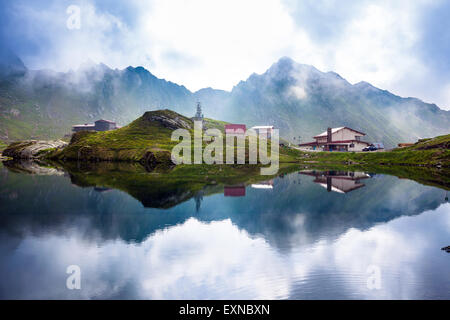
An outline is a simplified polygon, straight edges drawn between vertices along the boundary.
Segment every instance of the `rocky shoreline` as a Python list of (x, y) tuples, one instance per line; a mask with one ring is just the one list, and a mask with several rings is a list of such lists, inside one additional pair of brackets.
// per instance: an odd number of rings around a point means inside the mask
[(19, 159), (38, 159), (42, 158), (52, 152), (56, 150), (61, 149), (67, 146), (68, 144), (67, 142), (60, 140), (52, 140), (48, 141), (40, 140), (26, 140), (24, 141), (16, 142), (11, 144), (3, 151), (1, 156), (1, 160), (7, 160), (8, 158)]

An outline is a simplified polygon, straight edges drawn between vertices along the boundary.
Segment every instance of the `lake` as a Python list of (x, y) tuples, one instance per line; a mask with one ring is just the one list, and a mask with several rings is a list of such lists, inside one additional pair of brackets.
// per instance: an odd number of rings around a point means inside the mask
[[(300, 169), (266, 181), (228, 185), (209, 185), (193, 191), (180, 186), (162, 190), (156, 182), (127, 184), (114, 176), (106, 183), (91, 182), (95, 176), (35, 165), (34, 169), (21, 170), (14, 166), (0, 166), (0, 298), (5, 299), (450, 299), (450, 253), (440, 249), (450, 245), (450, 205), (445, 187), (429, 186), (407, 179), (380, 173)], [(79, 267), (80, 289), (69, 289), (67, 268), (74, 265)]]

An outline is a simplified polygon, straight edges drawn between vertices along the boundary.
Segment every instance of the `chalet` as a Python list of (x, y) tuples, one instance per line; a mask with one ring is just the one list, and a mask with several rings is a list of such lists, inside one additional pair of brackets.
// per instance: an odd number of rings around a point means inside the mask
[(255, 126), (251, 128), (251, 129), (255, 131), (257, 135), (264, 134), (262, 135), (267, 135), (267, 138), (270, 139), (274, 129), (274, 126)]
[(314, 137), (315, 141), (307, 143), (299, 144), (299, 147), (310, 150), (329, 151), (362, 151), (366, 147), (370, 145), (370, 143), (362, 141), (360, 138), (366, 134), (347, 127), (339, 127), (337, 128), (329, 128), (324, 132)]
[(75, 125), (71, 128), (73, 132), (88, 131), (107, 131), (117, 129), (119, 128), (116, 124), (115, 122), (101, 119), (102, 120), (98, 120), (93, 124)]
[(225, 127), (225, 134), (236, 135), (244, 135), (246, 131), (246, 125), (242, 124), (226, 124)]

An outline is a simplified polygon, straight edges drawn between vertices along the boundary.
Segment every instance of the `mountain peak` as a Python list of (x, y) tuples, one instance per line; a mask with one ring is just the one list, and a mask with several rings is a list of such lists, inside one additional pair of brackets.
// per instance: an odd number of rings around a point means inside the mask
[(290, 75), (293, 71), (297, 73), (305, 73), (311, 75), (316, 74), (324, 74), (319, 70), (311, 65), (298, 63), (291, 58), (286, 56), (282, 57), (268, 69), (266, 73), (273, 76), (278, 77), (283, 76)]
[(69, 71), (70, 74), (71, 72), (85, 74), (91, 75), (94, 74), (103, 74), (111, 69), (110, 67), (103, 63), (97, 63), (89, 59), (80, 64), (77, 70), (75, 71)]
[(7, 48), (0, 48), (0, 76), (8, 77), (11, 76), (20, 76), (24, 75), (27, 71), (27, 69), (23, 62), (17, 55)]
[(291, 58), (286, 56), (285, 56), (283, 57), (282, 57), (269, 68), (269, 69), (284, 70), (286, 71), (301, 67), (304, 67), (315, 68), (311, 66), (298, 63)]
[(375, 87), (371, 84), (365, 81), (361, 81), (353, 85), (356, 87), (363, 88), (374, 88), (375, 90)]
[(277, 64), (292, 64), (296, 63), (293, 59), (287, 56), (284, 56), (280, 58), (276, 63)]
[(149, 77), (153, 78), (157, 79), (158, 78), (145, 68), (141, 66), (134, 67), (130, 66), (128, 66), (125, 70), (129, 72), (135, 73), (141, 77), (146, 77), (151, 76)]

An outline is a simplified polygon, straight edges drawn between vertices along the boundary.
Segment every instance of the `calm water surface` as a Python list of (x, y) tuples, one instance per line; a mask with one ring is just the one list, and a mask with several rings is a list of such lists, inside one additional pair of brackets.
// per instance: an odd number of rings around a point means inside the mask
[[(116, 189), (76, 185), (67, 173), (50, 170), (31, 175), (0, 166), (0, 298), (7, 299), (79, 299), (366, 299), (450, 299), (450, 254), (440, 249), (450, 244), (450, 208), (445, 190), (386, 175), (345, 172), (297, 172), (257, 184), (207, 188), (194, 194), (183, 193), (178, 190), (165, 195), (164, 204), (152, 194), (127, 192)], [(66, 286), (68, 265), (78, 265), (81, 269), (81, 290), (69, 290)], [(375, 276), (380, 286), (371, 286)]]

